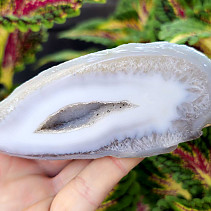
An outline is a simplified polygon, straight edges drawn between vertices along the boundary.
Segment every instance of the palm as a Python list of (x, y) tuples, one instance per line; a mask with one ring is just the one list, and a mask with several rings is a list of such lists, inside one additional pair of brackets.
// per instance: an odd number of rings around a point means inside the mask
[[(98, 159), (92, 162), (91, 160), (49, 161), (28, 160), (0, 154), (0, 210), (8, 211), (37, 210), (66, 210), (67, 206), (71, 210), (84, 210), (83, 206), (88, 210), (95, 210), (113, 186), (133, 167), (141, 160), (139, 159), (118, 159), (109, 157)], [(109, 176), (109, 172), (114, 174)]]

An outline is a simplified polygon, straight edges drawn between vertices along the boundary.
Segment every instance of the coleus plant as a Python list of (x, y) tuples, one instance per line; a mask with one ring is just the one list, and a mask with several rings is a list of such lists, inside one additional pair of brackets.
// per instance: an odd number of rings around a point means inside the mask
[(41, 43), (47, 39), (47, 29), (53, 27), (54, 23), (64, 23), (67, 18), (79, 15), (82, 4), (86, 2), (92, 3), (97, 2), (102, 3), (106, 1), (102, 0), (63, 0), (36, 0), (32, 1), (28, 0), (4, 0), (0, 2), (0, 82), (1, 86), (0, 95), (0, 99), (4, 98), (14, 87), (13, 80), (14, 73), (24, 69), (24, 65), (35, 61), (35, 53), (41, 49)]
[(208, 0), (134, 0), (128, 1), (124, 0), (120, 0), (116, 11), (107, 19), (96, 19), (82, 23), (75, 27), (60, 34), (60, 38), (73, 39), (79, 39), (90, 42), (99, 43), (109, 47), (114, 47), (120, 44), (131, 42), (151, 42), (161, 40), (182, 44), (183, 43), (194, 46), (198, 48), (209, 56), (211, 56), (211, 2)]
[[(115, 187), (99, 208), (99, 210), (137, 210), (141, 211), (148, 210), (211, 210), (211, 128), (203, 129), (204, 134), (200, 139), (187, 143), (180, 144), (178, 148), (173, 153), (147, 158)], [(130, 42), (149, 42), (162, 40), (182, 44), (186, 44), (194, 47), (211, 57), (211, 1), (202, 0), (131, 0), (133, 1), (120, 0), (115, 12), (108, 19), (96, 19), (82, 23), (74, 28), (60, 34), (60, 38), (73, 39), (79, 39), (85, 41), (104, 45), (109, 48)], [(42, 59), (40, 64), (44, 64), (59, 56), (59, 61), (65, 61), (64, 56), (73, 58), (86, 53), (85, 51), (81, 52), (66, 51), (64, 52), (59, 52)]]

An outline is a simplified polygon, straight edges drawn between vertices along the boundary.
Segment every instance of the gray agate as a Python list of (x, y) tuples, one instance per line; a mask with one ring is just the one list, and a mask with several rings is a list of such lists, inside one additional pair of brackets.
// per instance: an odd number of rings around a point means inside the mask
[(206, 56), (190, 47), (164, 42), (157, 42), (148, 44), (133, 43), (120, 46), (116, 48), (97, 52), (69, 61), (49, 69), (18, 87), (12, 94), (0, 103), (0, 151), (8, 154), (27, 158), (48, 159), (91, 159), (105, 156), (126, 157), (143, 157), (167, 153), (175, 149), (179, 143), (189, 141), (201, 137), (201, 129), (211, 124), (211, 62)]

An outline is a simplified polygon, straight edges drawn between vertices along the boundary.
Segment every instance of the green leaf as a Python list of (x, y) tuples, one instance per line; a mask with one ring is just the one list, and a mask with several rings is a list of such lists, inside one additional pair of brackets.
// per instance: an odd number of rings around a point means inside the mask
[(104, 20), (102, 19), (95, 19), (90, 21), (89, 21), (79, 25), (80, 26), (70, 30), (68, 30), (59, 34), (59, 38), (73, 39), (77, 39), (82, 40), (87, 42), (91, 42), (108, 46), (114, 46), (115, 44), (113, 40), (116, 34), (118, 38), (117, 32), (114, 32), (110, 30), (108, 31), (105, 29), (104, 31), (102, 27), (103, 27), (102, 22), (104, 25)]
[(62, 51), (52, 54), (46, 56), (42, 58), (37, 62), (36, 66), (37, 67), (35, 68), (40, 67), (50, 62), (62, 62), (76, 58), (96, 51), (95, 49), (89, 49), (86, 51), (82, 51), (66, 50)]
[(91, 42), (104, 45), (108, 47), (108, 48), (117, 46), (121, 44), (132, 42), (143, 42), (156, 41), (158, 38), (158, 33), (163, 22), (168, 22), (176, 16), (171, 14), (174, 12), (167, 1), (162, 2), (160, 1), (147, 0), (143, 1), (135, 0), (129, 1), (123, 0), (120, 1), (114, 14), (107, 19), (98, 19), (86, 21), (72, 29), (64, 32), (60, 34), (60, 38), (73, 39), (77, 39), (82, 40), (87, 42)]
[[(122, 15), (125, 16), (122, 14), (126, 14), (128, 13), (133, 14), (131, 13), (136, 12), (134, 8), (134, 6), (139, 4), (139, 0), (129, 0), (131, 1), (125, 0), (120, 0), (113, 15), (115, 17), (119, 17), (120, 19)], [(131, 18), (131, 16), (127, 16), (130, 18)]]
[(128, 175), (123, 178), (119, 183), (111, 192), (108, 197), (107, 197), (99, 208), (98, 211), (104, 211), (104, 210), (108, 211), (112, 211), (123, 210), (121, 211), (128, 210), (133, 210), (135, 211), (136, 209), (137, 204), (140, 198), (140, 186), (138, 182), (137, 181), (137, 175), (135, 171), (131, 171)]
[(189, 19), (185, 20), (176, 20), (170, 23), (167, 23), (162, 26), (159, 35), (160, 40), (164, 40), (175, 43), (180, 43), (178, 44), (184, 43), (188, 41), (190, 45), (195, 45), (193, 44), (197, 43), (200, 38), (211, 37), (211, 26), (203, 22), (193, 19)]

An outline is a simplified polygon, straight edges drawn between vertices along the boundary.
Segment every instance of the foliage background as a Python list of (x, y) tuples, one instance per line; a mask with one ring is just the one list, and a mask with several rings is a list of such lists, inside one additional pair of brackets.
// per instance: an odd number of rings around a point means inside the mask
[[(163, 40), (175, 43), (189, 45), (201, 51), (211, 58), (211, 0), (119, 0), (116, 10), (107, 18), (96, 18), (79, 24), (74, 27), (59, 34), (58, 39), (81, 40), (85, 47), (80, 51), (72, 50), (68, 49), (48, 55), (36, 61), (35, 54), (42, 49), (42, 42), (47, 40), (49, 29), (56, 23), (63, 24), (67, 18), (79, 15), (82, 4), (88, 1), (76, 0), (36, 0), (32, 1), (24, 0), (19, 1), (5, 0), (1, 0), (0, 5), (0, 78), (1, 90), (0, 95), (1, 99), (5, 98), (16, 86), (14, 82), (14, 73), (24, 70), (26, 64), (35, 62), (36, 68), (41, 67), (45, 67), (50, 62), (62, 62), (101, 49), (114, 47), (124, 43), (135, 42), (150, 42)], [(204, 128), (203, 135), (200, 139), (187, 143), (180, 144), (178, 148), (172, 153), (147, 158), (138, 166), (127, 175), (112, 191), (99, 208), (99, 210), (199, 210), (211, 210), (211, 128)], [(103, 3), (105, 1), (97, 0), (88, 0), (91, 2)]]

